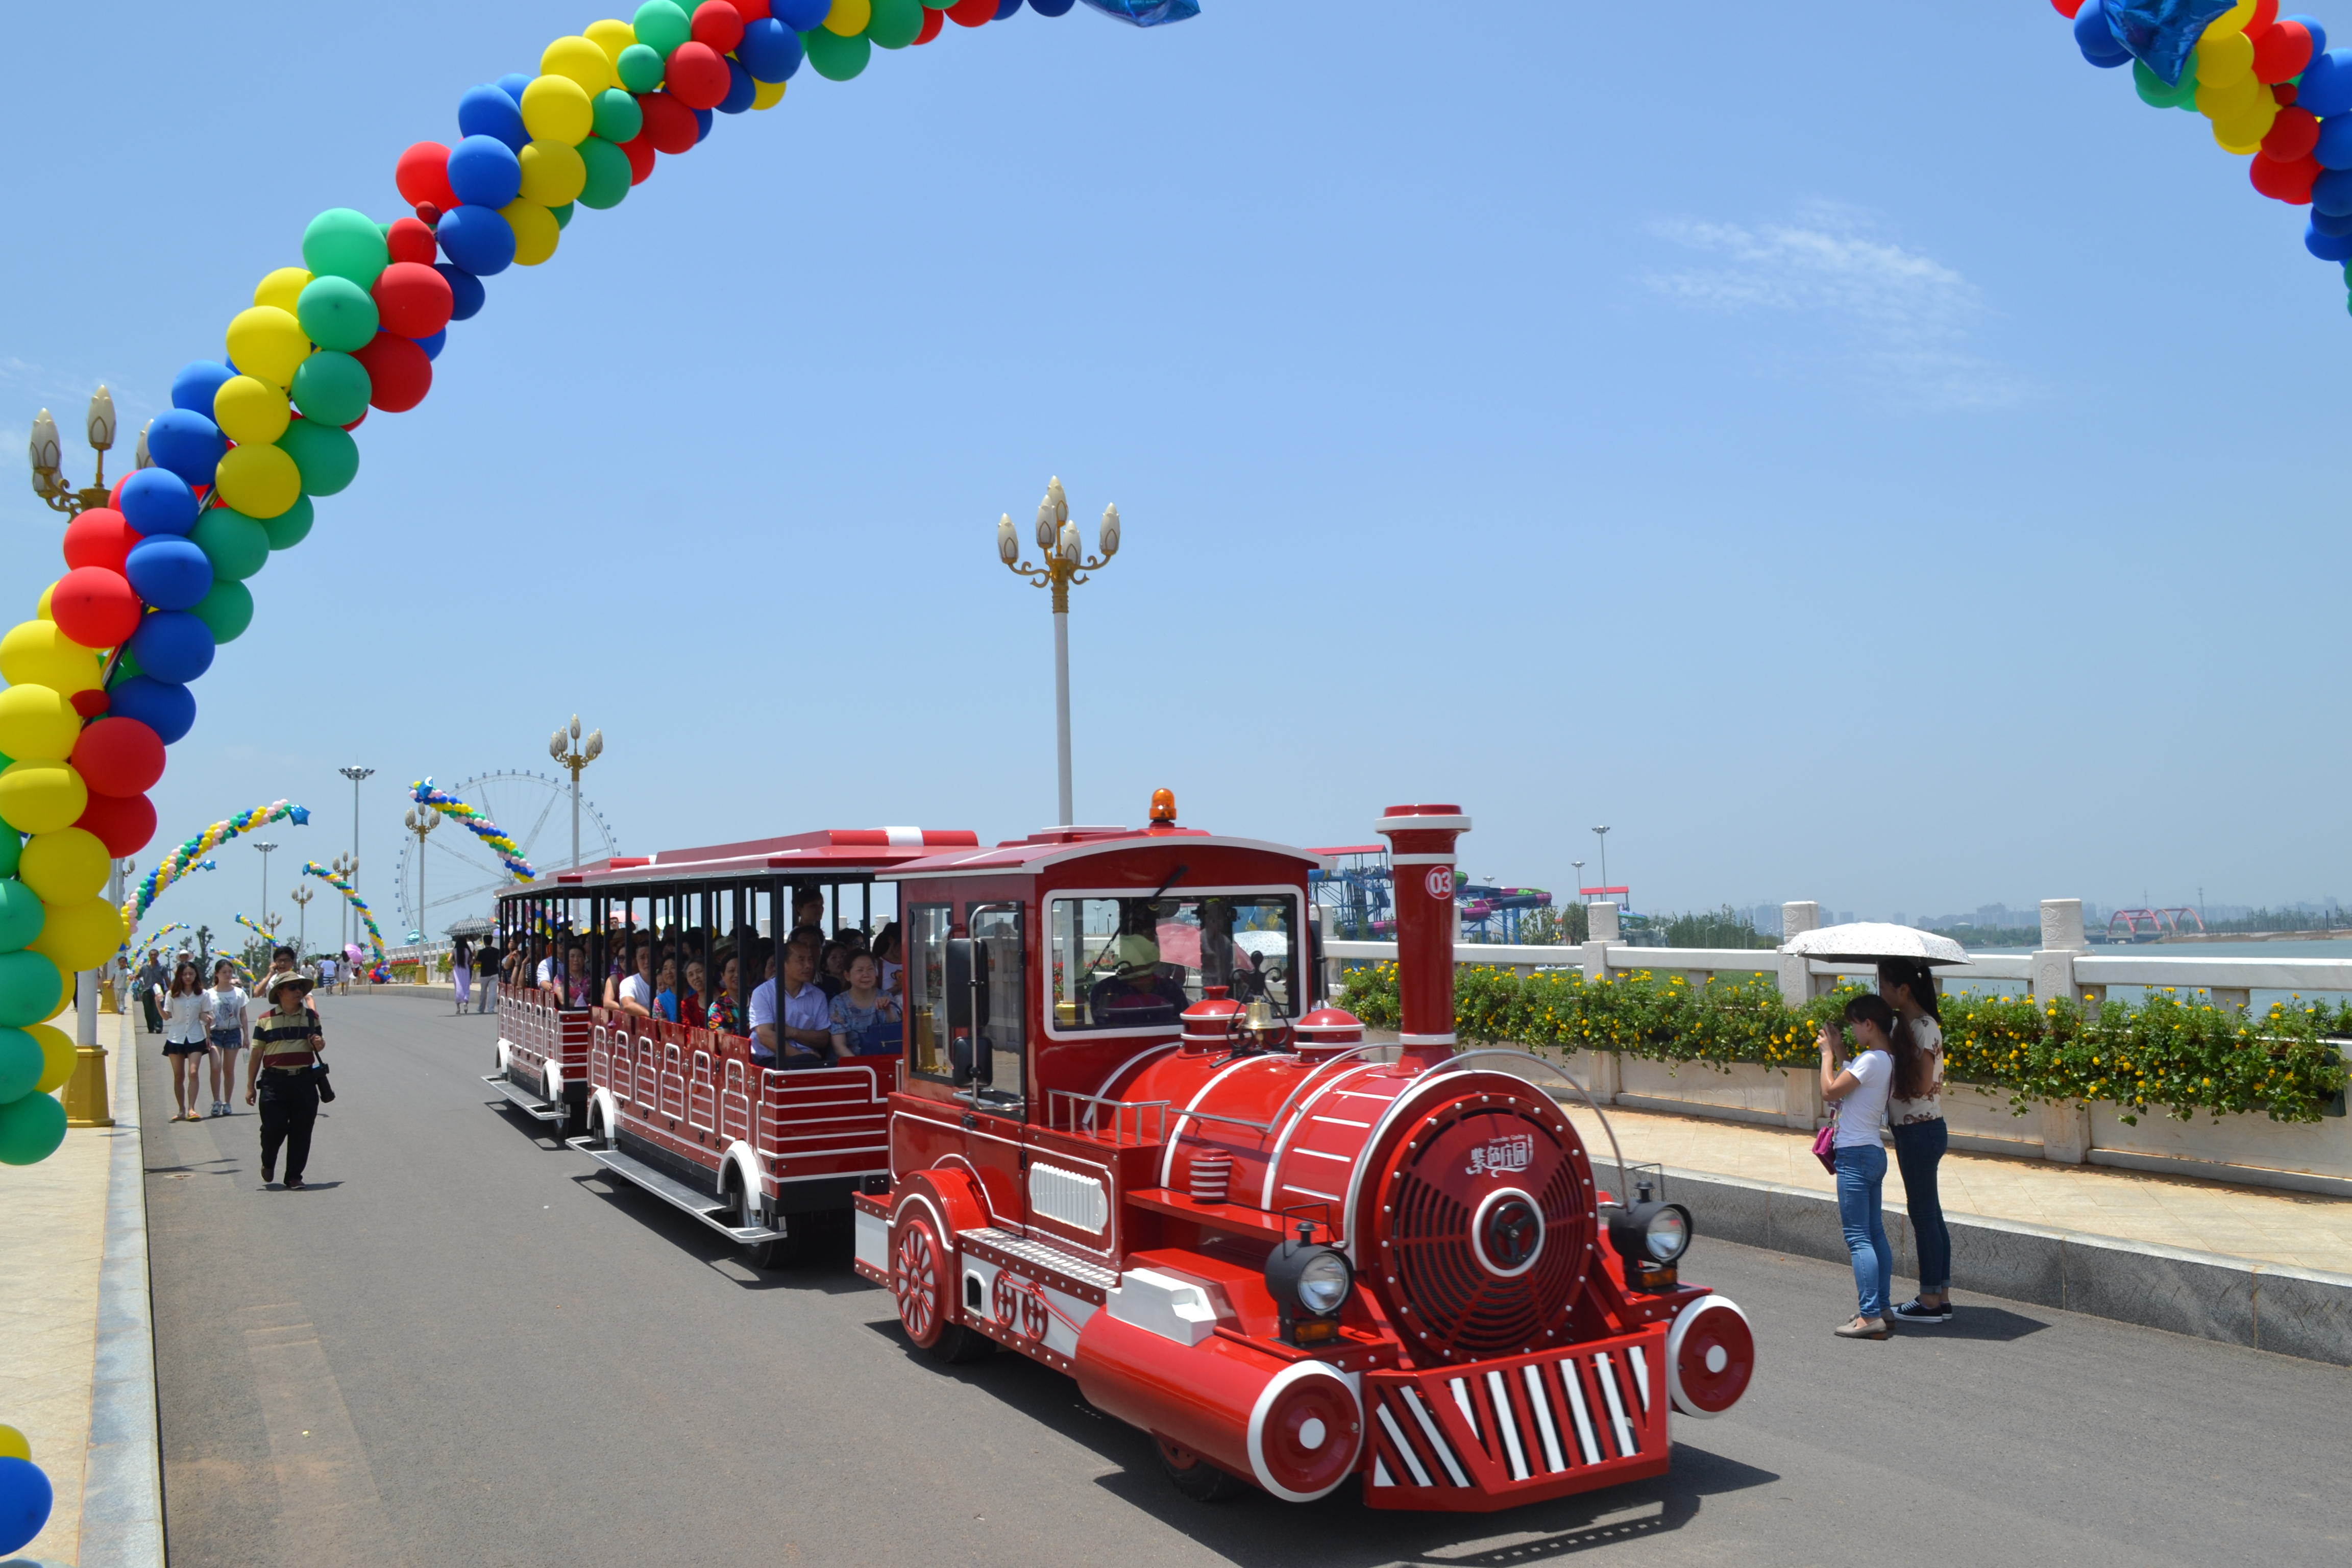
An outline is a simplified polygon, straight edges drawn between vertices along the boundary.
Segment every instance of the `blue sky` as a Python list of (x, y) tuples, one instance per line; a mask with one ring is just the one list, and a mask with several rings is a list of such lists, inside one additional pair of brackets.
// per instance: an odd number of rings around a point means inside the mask
[[(837, 86), (803, 72), (777, 110), (731, 120), (607, 214), (582, 213), (551, 263), (492, 279), (488, 308), (454, 329), (425, 405), (362, 426), (361, 479), (253, 583), (260, 614), (197, 687), (201, 717), (155, 794), (167, 842), (238, 807), (289, 795), (318, 809), (289, 847), (324, 858), (350, 843), (348, 760), (372, 763), (362, 886), (385, 904), (402, 781), (543, 766), (547, 729), (576, 710), (609, 739), (587, 786), (630, 850), (814, 826), (917, 822), (1010, 837), (1054, 816), (1050, 625), (1044, 599), (993, 562), (996, 515), (1025, 522), (1051, 473), (1087, 522), (1116, 500), (1126, 548), (1074, 614), (1079, 817), (1133, 821), (1165, 784), (1194, 824), (1306, 844), (1353, 843), (1391, 800), (1457, 799), (1478, 819), (1465, 870), (1564, 889), (1605, 821), (1612, 874), (1650, 909), (1802, 899), (1880, 913), (2075, 894), (2106, 902), (2316, 899), (2342, 889), (2338, 456), (2352, 348), (2343, 283), (2192, 116), (2142, 107), (2124, 73), (2092, 70), (2044, 0), (1961, 7), (1208, 3), (1199, 20), (1141, 33), (1085, 13), (959, 30)], [(391, 169), (408, 142), (453, 136), (456, 99), (598, 13), (517, 0), (480, 5), (37, 7), (12, 19), (20, 79), (0, 108), (15, 241), (0, 252), (0, 443), (13, 455), (42, 405), (70, 432), (100, 379), (134, 430), (325, 206), (398, 216)], [(18, 479), (0, 491), (7, 593), (26, 609), (58, 569), (56, 522)], [(237, 850), (152, 917), (211, 921), (257, 906), (256, 857)]]

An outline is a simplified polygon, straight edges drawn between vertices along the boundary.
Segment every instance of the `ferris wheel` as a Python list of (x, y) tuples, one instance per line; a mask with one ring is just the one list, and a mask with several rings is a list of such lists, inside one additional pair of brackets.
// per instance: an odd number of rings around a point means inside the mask
[[(514, 882), (491, 849), (459, 825), (446, 822), (425, 837), (424, 906), (418, 907), (417, 836), (404, 830), (397, 865), (396, 902), (401, 932), (424, 932), (429, 941), (443, 927), (471, 915), (489, 915), (496, 890)], [(490, 772), (440, 787), (482, 810), (518, 843), (525, 858), (544, 872), (570, 864), (571, 800), (569, 780), (530, 772)], [(583, 863), (615, 854), (617, 842), (602, 813), (583, 795), (580, 802), (580, 858)]]

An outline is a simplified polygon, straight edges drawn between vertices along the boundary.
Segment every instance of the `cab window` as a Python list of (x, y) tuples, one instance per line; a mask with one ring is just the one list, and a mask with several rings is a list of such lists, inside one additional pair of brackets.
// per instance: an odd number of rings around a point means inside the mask
[(1221, 986), (1237, 1001), (1266, 1000), (1283, 1016), (1297, 1016), (1296, 957), (1297, 901), (1293, 897), (1267, 894), (1060, 899), (1050, 903), (1055, 1027), (1063, 1031), (1157, 1028), (1176, 1026), (1184, 1008), (1202, 997), (1207, 987)]
[(910, 1070), (924, 1076), (951, 1082), (955, 1078), (947, 999), (948, 948), (952, 921), (952, 906), (942, 903), (910, 905), (905, 923), (908, 997), (907, 1005), (911, 1047)]
[(977, 1028), (979, 1052), (974, 1065), (977, 1082), (989, 1099), (1000, 1101), (1024, 1099), (1025, 995), (1021, 906), (1017, 903), (973, 907), (967, 914), (971, 939), (974, 994), (973, 1016)]

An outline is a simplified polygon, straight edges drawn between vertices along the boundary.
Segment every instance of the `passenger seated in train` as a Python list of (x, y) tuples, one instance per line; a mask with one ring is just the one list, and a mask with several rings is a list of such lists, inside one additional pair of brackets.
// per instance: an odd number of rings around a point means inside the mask
[(616, 999), (620, 1011), (631, 1016), (653, 1016), (654, 982), (653, 950), (649, 943), (640, 942), (634, 951), (634, 971), (622, 979), (616, 988)]
[(738, 999), (740, 991), (740, 964), (736, 955), (722, 947), (720, 951), (721, 962), (718, 986), (709, 1004), (705, 1017), (708, 1028), (721, 1034), (739, 1037), (745, 1033), (742, 1018), (742, 1010)]
[(1095, 984), (1088, 1000), (1092, 1024), (1097, 1027), (1139, 1027), (1176, 1024), (1189, 1001), (1181, 983), (1160, 973), (1159, 945), (1153, 939), (1137, 932), (1118, 937), (1112, 949), (1118, 965), (1111, 975)]
[(848, 959), (845, 989), (830, 1001), (830, 1026), (833, 1048), (837, 1060), (862, 1056), (898, 1056), (904, 1049), (904, 1032), (900, 1008), (897, 999), (879, 990), (879, 964), (872, 954), (860, 952)]
[(786, 942), (781, 982), (772, 976), (763, 981), (751, 994), (749, 1005), (755, 1062), (785, 1069), (822, 1067), (830, 1063), (832, 1047), (830, 1001), (813, 981), (817, 963), (815, 943), (803, 938)]
[(681, 994), (676, 984), (677, 964), (674, 959), (663, 964), (660, 975), (660, 989), (656, 992), (656, 1011), (668, 1021), (699, 1025), (703, 1017), (700, 997), (705, 976), (703, 961), (693, 957), (686, 963), (686, 987)]
[(592, 997), (591, 980), (585, 949), (575, 944), (569, 949), (563, 977), (563, 986), (569, 1006), (576, 1008), (590, 1006)]

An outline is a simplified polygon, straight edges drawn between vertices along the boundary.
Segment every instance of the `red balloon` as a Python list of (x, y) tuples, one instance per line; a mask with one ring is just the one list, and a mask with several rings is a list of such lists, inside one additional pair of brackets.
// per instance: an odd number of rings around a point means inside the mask
[(110, 491), (108, 507), (119, 512), (121, 493), (131, 474), (126, 473), (117, 479)]
[(2290, 20), (2275, 23), (2253, 37), (2254, 48), (2253, 69), (2258, 80), (2267, 83), (2282, 83), (2300, 74), (2310, 62), (2313, 52), (2311, 35), (2302, 23)]
[(948, 7), (947, 14), (950, 19), (966, 27), (976, 27), (993, 20), (998, 7), (993, 0), (958, 0), (957, 4)]
[(453, 293), (447, 279), (430, 264), (404, 259), (392, 263), (381, 273), (373, 291), (382, 328), (407, 339), (426, 338), (448, 326), (454, 308)]
[(109, 717), (84, 727), (71, 753), (71, 763), (92, 793), (121, 797), (141, 795), (162, 778), (165, 764), (165, 747), (157, 732), (147, 724), (129, 717)]
[(693, 149), (699, 138), (699, 123), (687, 104), (667, 91), (637, 95), (643, 116), (641, 135), (658, 153), (680, 154)]
[(108, 507), (84, 510), (66, 528), (63, 544), (64, 560), (69, 568), (100, 567), (120, 574), (125, 570), (128, 550), (142, 537), (120, 512)]
[(392, 261), (421, 264), (429, 268), (437, 257), (437, 243), (433, 226), (415, 216), (404, 216), (394, 221), (387, 235), (387, 247)]
[(2242, 30), (2251, 37), (2271, 26), (2277, 20), (2280, 0), (2255, 0), (2254, 11)]
[(96, 718), (107, 711), (110, 705), (110, 700), (105, 689), (95, 688), (89, 688), (72, 693), (69, 700), (79, 716), (86, 720)]
[(395, 167), (395, 184), (403, 198), (412, 205), (430, 205), (446, 212), (460, 205), (447, 180), (446, 165), (451, 149), (436, 142), (420, 142), (410, 146), (400, 155)]
[(155, 809), (144, 795), (112, 796), (90, 792), (86, 810), (74, 825), (96, 836), (116, 859), (131, 856), (146, 845), (153, 836), (157, 820)]
[(690, 40), (673, 50), (666, 62), (666, 90), (689, 110), (712, 110), (726, 98), (731, 85), (731, 75), (720, 52), (699, 40)]
[(2309, 153), (2292, 161), (2277, 160), (2263, 153), (2251, 160), (2250, 178), (2255, 189), (2264, 195), (2293, 205), (2304, 205), (2311, 202), (2313, 183), (2325, 169)]
[[(706, 0), (691, 13), (692, 38), (721, 55), (730, 52), (740, 43), (749, 20), (728, 0)], [(669, 65), (669, 75), (675, 80), (677, 58), (674, 53)]]
[(752, 21), (766, 18), (772, 15), (770, 0), (730, 0), (746, 26)]
[(642, 184), (653, 173), (656, 159), (656, 151), (642, 132), (637, 137), (618, 145), (628, 160), (632, 172), (632, 186)]
[(137, 629), (144, 605), (122, 574), (101, 566), (82, 566), (68, 572), (56, 583), (50, 596), (51, 616), (57, 626), (75, 643), (93, 649), (120, 647)]
[(2284, 163), (2292, 163), (2312, 153), (2315, 147), (2320, 129), (2319, 120), (2307, 110), (2287, 106), (2279, 110), (2269, 132), (2261, 143), (2262, 155)]
[(430, 390), (433, 377), (432, 363), (421, 345), (409, 338), (390, 331), (381, 331), (354, 355), (371, 375), (371, 405), (389, 413), (402, 413), (419, 404)]
[(2053, 6), (2060, 15), (2071, 20), (2077, 15), (2084, 0), (2053, 0)]
[(922, 26), (914, 42), (918, 46), (927, 44), (936, 38), (943, 29), (945, 19), (945, 12), (926, 7)]

